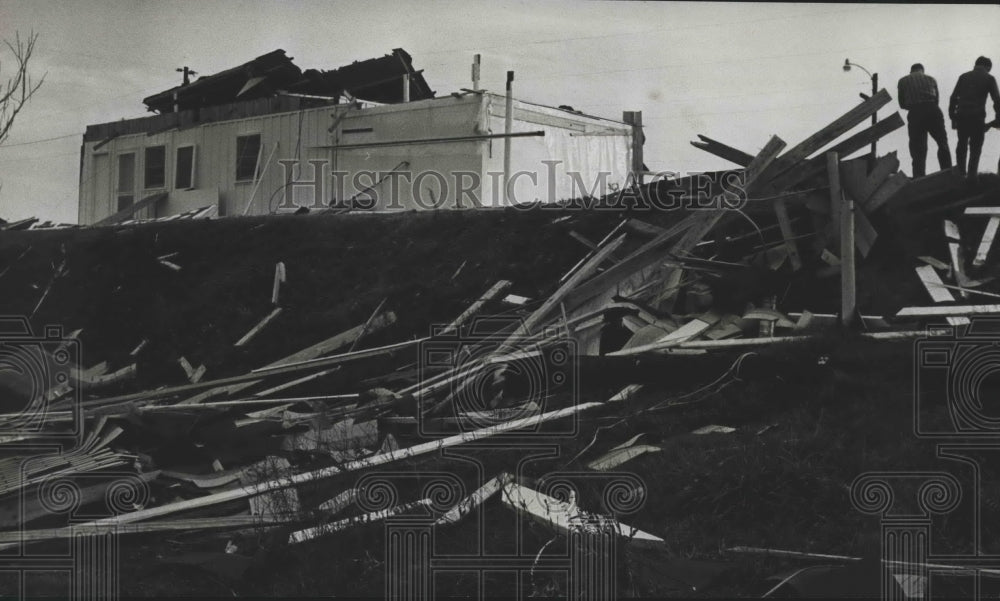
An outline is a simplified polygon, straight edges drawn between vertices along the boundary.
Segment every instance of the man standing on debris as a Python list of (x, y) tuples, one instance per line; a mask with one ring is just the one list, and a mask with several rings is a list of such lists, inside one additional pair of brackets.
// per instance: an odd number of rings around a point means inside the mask
[(911, 66), (911, 73), (898, 81), (898, 101), (901, 108), (908, 111), (909, 149), (911, 153), (913, 177), (921, 177), (926, 175), (926, 156), (928, 148), (927, 139), (929, 133), (937, 145), (937, 158), (940, 170), (952, 168), (952, 163), (943, 114), (939, 107), (939, 94), (936, 79), (925, 74), (923, 65), (918, 63)]
[(990, 73), (993, 64), (989, 58), (981, 56), (975, 62), (974, 69), (961, 75), (950, 98), (949, 115), (952, 121), (952, 127), (958, 131), (958, 143), (956, 154), (959, 170), (963, 175), (967, 174), (970, 179), (975, 179), (977, 172), (986, 129), (986, 102), (987, 94), (993, 101), (994, 113), (1000, 118), (1000, 92), (995, 78)]

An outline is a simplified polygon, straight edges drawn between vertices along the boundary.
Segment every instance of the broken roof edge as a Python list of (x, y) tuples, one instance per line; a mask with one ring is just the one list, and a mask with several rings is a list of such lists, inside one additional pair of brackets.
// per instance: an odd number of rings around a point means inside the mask
[[(167, 113), (88, 125), (83, 135), (83, 143), (108, 141), (116, 137), (142, 134), (149, 135), (219, 123), (320, 109), (339, 109), (350, 110), (355, 105), (339, 103), (332, 99), (326, 100), (288, 93), (266, 98), (261, 98), (196, 109), (189, 109), (175, 113)], [(447, 102), (468, 101), (484, 95), (463, 93), (456, 96), (452, 94), (403, 103), (381, 103), (370, 101), (362, 102), (370, 105), (356, 110), (357, 114), (376, 114), (390, 112), (426, 110)], [(515, 98), (514, 102), (528, 107), (544, 109), (546, 113), (563, 118), (621, 128), (631, 128), (629, 124), (611, 119), (584, 114)], [(503, 101), (503, 96), (490, 93), (484, 94)]]
[[(514, 97), (514, 102), (534, 107), (542, 108), (552, 111), (556, 114), (566, 117), (572, 116), (601, 121), (609, 122), (618, 125), (622, 125), (631, 128), (632, 126), (622, 120), (598, 116), (580, 111), (561, 108), (568, 105), (562, 105), (558, 107), (521, 99)], [(505, 101), (506, 95), (487, 91), (483, 91), (482, 94), (501, 101)]]

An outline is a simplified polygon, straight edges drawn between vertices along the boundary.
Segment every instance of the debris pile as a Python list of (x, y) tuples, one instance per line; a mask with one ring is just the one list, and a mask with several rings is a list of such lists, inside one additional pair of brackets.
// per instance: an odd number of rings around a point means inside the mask
[[(374, 302), (365, 321), (294, 352), (257, 348), (272, 360), (234, 375), (180, 356), (177, 380), (145, 390), (136, 386), (136, 364), (151, 340), (140, 340), (124, 360), (79, 366), (75, 336), (52, 336), (23, 355), (55, 372), (55, 385), (35, 392), (34, 381), (0, 372), (0, 388), (23, 400), (43, 399), (44, 410), (8, 414), (16, 432), (4, 437), (3, 503), (24, 502), (17, 516), (8, 516), (0, 540), (4, 549), (91, 533), (234, 532), (218, 552), (240, 558), (238, 532), (267, 532), (279, 546), (306, 545), (370, 523), (407, 519), (435, 529), (466, 523), (468, 516), (494, 501), (557, 536), (594, 538), (665, 551), (665, 532), (653, 525), (631, 522), (627, 516), (647, 500), (644, 484), (621, 470), (637, 457), (664, 452), (661, 444), (635, 431), (621, 444), (605, 443), (598, 434), (631, 415), (663, 406), (663, 396), (644, 395), (644, 383), (628, 382), (608, 394), (581, 386), (581, 368), (602, 361), (724, 356), (728, 363), (734, 350), (805, 339), (838, 323), (862, 329), (862, 336), (878, 340), (922, 336), (921, 322), (945, 317), (951, 325), (967, 325), (969, 315), (1000, 312), (1000, 305), (956, 305), (956, 296), (1000, 295), (976, 289), (990, 281), (990, 248), (1000, 221), (997, 192), (964, 189), (948, 171), (912, 181), (899, 171), (895, 155), (842, 160), (903, 125), (898, 113), (833, 145), (835, 141), (890, 101), (884, 89), (789, 150), (776, 135), (754, 156), (705, 137), (694, 145), (739, 164), (703, 186), (693, 176), (636, 187), (629, 202), (654, 206), (667, 197), (683, 208), (641, 220), (634, 206), (625, 207), (596, 243), (572, 228), (580, 216), (568, 210), (553, 221), (581, 244), (579, 260), (538, 299), (508, 293), (517, 282), (496, 280), (450, 322), (373, 346), (372, 339), (393, 335), (406, 307)], [(985, 229), (977, 240), (946, 219), (948, 261), (925, 255), (915, 274), (937, 307), (904, 307), (888, 319), (858, 313), (855, 274), (872, 255), (884, 232), (903, 226), (923, 201), (942, 195)], [(520, 468), (532, 451), (523, 441), (550, 442), (561, 437), (576, 440), (574, 458), (586, 469), (567, 476), (531, 478)], [(254, 326), (233, 337), (232, 348), (253, 349), (289, 308), (285, 291), (291, 280), (284, 260), (273, 265), (273, 285)], [(841, 312), (824, 313), (791, 306), (786, 290), (803, 277), (837, 286)], [(478, 474), (436, 471), (425, 461), (473, 451), (493, 453)], [(594, 496), (581, 481), (602, 473), (620, 477), (617, 495)], [(690, 433), (698, 438), (734, 434), (726, 424), (706, 424)], [(165, 274), (186, 269), (172, 253), (155, 256)], [(75, 503), (54, 512), (61, 485), (74, 487)], [(46, 457), (35, 450), (61, 441), (65, 451)], [(53, 267), (52, 281), (64, 276), (64, 263)], [(203, 209), (172, 220), (211, 216)], [(122, 233), (136, 226), (116, 224)]]

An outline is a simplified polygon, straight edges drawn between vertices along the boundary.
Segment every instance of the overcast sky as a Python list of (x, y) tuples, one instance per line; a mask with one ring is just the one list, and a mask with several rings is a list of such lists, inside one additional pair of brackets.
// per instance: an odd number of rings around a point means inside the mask
[[(943, 110), (957, 78), (982, 53), (1000, 64), (1000, 5), (823, 4), (456, 1), (381, 2), (111, 1), (62, 2), (0, 0), (0, 38), (12, 39), (16, 31), (40, 33), (32, 72), (48, 75), (40, 93), (22, 114), (0, 155), (0, 217), (10, 220), (30, 216), (75, 223), (80, 148), (85, 125), (146, 115), (141, 98), (180, 83), (175, 68), (186, 64), (203, 75), (217, 72), (281, 47), (302, 68), (331, 68), (405, 48), (439, 96), (468, 86), (472, 55), (482, 53), (482, 87), (502, 92), (506, 70), (515, 70), (515, 97), (556, 106), (564, 103), (589, 113), (620, 119), (622, 110), (642, 110), (646, 130), (645, 162), (653, 170), (704, 171), (732, 166), (689, 145), (699, 132), (755, 154), (773, 133), (793, 145), (860, 102), (858, 93), (870, 91), (868, 75), (856, 69), (846, 74), (841, 67), (846, 57), (879, 74), (880, 84), (896, 97), (896, 83), (913, 62), (922, 62), (941, 88)], [(910, 173), (905, 127), (880, 142), (880, 153), (897, 149), (905, 172)], [(995, 171), (1000, 148), (1000, 131), (987, 135), (981, 170)], [(879, 113), (885, 117), (899, 107), (894, 101)], [(937, 168), (932, 141), (928, 169)], [(955, 131), (948, 133), (954, 151)]]

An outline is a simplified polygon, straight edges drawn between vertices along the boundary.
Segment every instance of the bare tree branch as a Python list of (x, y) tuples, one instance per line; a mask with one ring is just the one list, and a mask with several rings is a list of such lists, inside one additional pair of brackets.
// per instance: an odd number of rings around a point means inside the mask
[[(5, 141), (12, 127), (16, 117), (41, 86), (45, 78), (44, 74), (37, 82), (33, 79), (28, 69), (30, 60), (34, 52), (38, 34), (31, 32), (25, 40), (21, 38), (19, 33), (15, 33), (15, 39), (13, 43), (8, 40), (3, 42), (12, 56), (13, 74), (9, 76), (6, 82), (0, 83), (0, 146)], [(2, 77), (4, 63), (0, 61), (0, 77)]]

